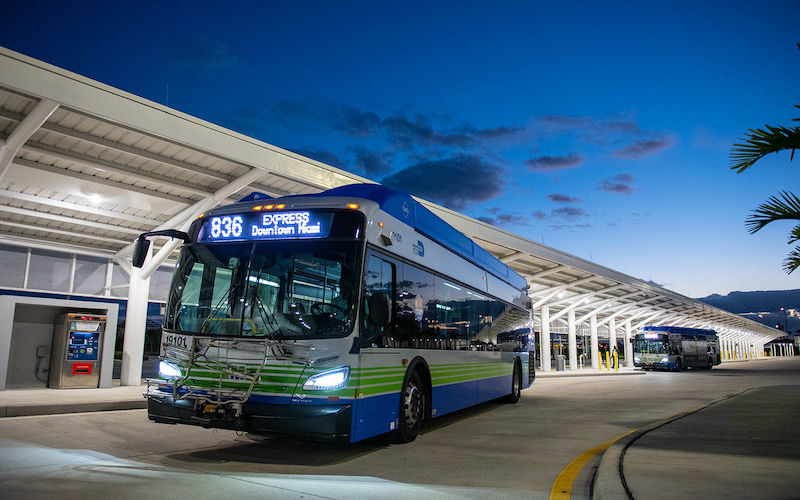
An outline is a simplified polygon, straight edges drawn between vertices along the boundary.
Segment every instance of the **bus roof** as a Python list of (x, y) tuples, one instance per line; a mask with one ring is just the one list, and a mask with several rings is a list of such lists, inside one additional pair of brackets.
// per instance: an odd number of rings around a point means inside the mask
[[(299, 197), (346, 197), (367, 199), (376, 202), (383, 211), (414, 228), (418, 232), (468, 260), (518, 289), (527, 293), (527, 281), (521, 276), (459, 231), (448, 224), (406, 193), (377, 184), (349, 184), (314, 194), (285, 196), (280, 199)], [(248, 201), (272, 198), (262, 193), (253, 193), (239, 201)]]
[(668, 326), (644, 326), (639, 330), (646, 331), (662, 331), (668, 333), (675, 333), (695, 335), (716, 335), (716, 332), (714, 330), (704, 329), (699, 329), (682, 327)]

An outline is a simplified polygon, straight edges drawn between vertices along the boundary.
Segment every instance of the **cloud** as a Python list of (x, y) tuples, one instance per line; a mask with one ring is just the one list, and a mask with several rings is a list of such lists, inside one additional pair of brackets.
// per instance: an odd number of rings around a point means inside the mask
[(573, 219), (589, 215), (583, 209), (576, 207), (572, 207), (568, 206), (553, 210), (551, 213), (551, 216), (564, 218), (565, 219)]
[(355, 146), (350, 146), (347, 150), (355, 154), (355, 166), (361, 168), (365, 173), (370, 175), (385, 174), (391, 170), (392, 163), (394, 159), (394, 154), (390, 152), (381, 152), (371, 151), (361, 147)]
[(332, 127), (336, 130), (352, 136), (365, 137), (373, 135), (377, 129), (380, 123), (380, 119), (376, 113), (360, 111), (354, 108), (348, 107), (339, 110), (335, 110), (331, 112), (333, 120)]
[(387, 186), (406, 191), (410, 193), (442, 204), (454, 210), (462, 210), (471, 203), (489, 200), (501, 195), (504, 185), (505, 169), (488, 163), (480, 157), (475, 155), (460, 154), (445, 159), (425, 161), (408, 167), (383, 179), (382, 183)]
[(482, 217), (478, 217), (478, 219), (494, 226), (506, 226), (511, 225), (515, 226), (524, 225), (528, 225), (528, 219), (526, 216), (516, 213), (500, 213), (493, 217), (486, 216)]
[(314, 126), (343, 133), (350, 136), (359, 137), (368, 137), (376, 133), (380, 125), (380, 119), (376, 113), (367, 111), (362, 111), (350, 106), (322, 101), (280, 100), (271, 107), (271, 111), (282, 124), (288, 126)]
[(550, 194), (546, 196), (550, 201), (558, 203), (575, 203), (580, 201), (580, 199), (571, 197), (567, 195), (561, 194)]
[(180, 37), (172, 47), (172, 55), (178, 64), (187, 67), (203, 69), (219, 69), (230, 68), (241, 63), (240, 59), (234, 55), (229, 44), (221, 41), (199, 35)]
[(628, 195), (634, 193), (634, 188), (630, 185), (636, 180), (631, 174), (620, 174), (620, 175), (601, 181), (600, 185), (597, 189), (601, 191)]
[(538, 172), (547, 172), (574, 168), (582, 164), (584, 160), (583, 156), (572, 153), (566, 156), (543, 156), (536, 158), (529, 159), (525, 161), (531, 171)]
[(418, 114), (411, 118), (402, 113), (397, 113), (382, 117), (374, 111), (363, 110), (349, 105), (316, 100), (280, 100), (271, 108), (277, 120), (284, 125), (303, 128), (317, 127), (355, 137), (371, 137), (377, 134), (383, 134), (388, 142), (396, 148), (409, 150), (419, 147), (441, 146), (460, 149), (465, 149), (487, 141), (497, 141), (515, 138), (524, 132), (525, 128), (508, 126), (480, 129), (468, 123), (449, 129), (434, 124), (449, 118), (436, 114)]
[(490, 140), (514, 138), (524, 133), (525, 129), (520, 127), (501, 126), (496, 128), (477, 130), (473, 132), (475, 136), (481, 139), (486, 139)]
[(616, 150), (612, 154), (616, 157), (626, 159), (635, 159), (656, 153), (670, 146), (673, 142), (668, 138), (659, 138), (661, 139), (644, 140), (636, 142), (624, 148)]

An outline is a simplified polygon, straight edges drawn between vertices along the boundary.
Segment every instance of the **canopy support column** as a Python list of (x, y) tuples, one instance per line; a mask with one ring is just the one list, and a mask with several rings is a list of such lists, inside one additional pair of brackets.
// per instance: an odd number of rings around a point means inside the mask
[(632, 330), (631, 321), (629, 320), (624, 323), (624, 339), (625, 361), (625, 366), (630, 368), (634, 368), (633, 354), (633, 350), (631, 340)]
[[(141, 384), (143, 354), (146, 326), (148, 299), (149, 294), (150, 276), (144, 274), (141, 268), (132, 268), (129, 287), (124, 335), (120, 384), (124, 386)], [(152, 245), (148, 253), (148, 258), (152, 253)]]
[(597, 325), (597, 318), (595, 314), (590, 315), (590, 334), (591, 350), (590, 348), (591, 356), (591, 367), (594, 369), (600, 369), (601, 367), (599, 360), (598, 334)]
[(573, 310), (568, 311), (568, 338), (569, 360), (570, 370), (578, 370), (577, 352), (576, 331), (575, 318), (575, 314)]
[(540, 354), (541, 370), (545, 372), (551, 371), (551, 344), (550, 321), (550, 313), (549, 306), (543, 305), (541, 308), (540, 316), (541, 320), (540, 330)]

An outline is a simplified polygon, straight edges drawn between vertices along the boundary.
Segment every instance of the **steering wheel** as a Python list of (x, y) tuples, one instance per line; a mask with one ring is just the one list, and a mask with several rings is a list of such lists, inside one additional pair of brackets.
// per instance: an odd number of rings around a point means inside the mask
[(317, 302), (313, 304), (310, 308), (311, 312), (315, 315), (323, 315), (325, 312), (325, 308), (329, 308), (334, 310), (334, 314), (338, 309), (342, 313), (342, 317), (346, 317), (346, 310), (342, 307), (334, 304)]

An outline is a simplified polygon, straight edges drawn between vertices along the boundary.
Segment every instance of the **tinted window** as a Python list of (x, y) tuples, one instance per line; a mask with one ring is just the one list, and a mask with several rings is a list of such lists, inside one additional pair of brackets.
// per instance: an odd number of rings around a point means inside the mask
[[(364, 322), (365, 339), (362, 345), (367, 346), (459, 350), (526, 350), (530, 331), (530, 316), (527, 311), (491, 298), (459, 283), (433, 274), (416, 266), (375, 253), (369, 254), (365, 278), (366, 296), (379, 291), (394, 294), (393, 321), (394, 329), (377, 331)], [(394, 286), (389, 284), (390, 275), (394, 282)], [(368, 305), (365, 300), (365, 310), (368, 314)]]

